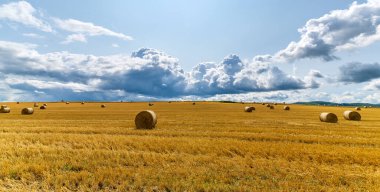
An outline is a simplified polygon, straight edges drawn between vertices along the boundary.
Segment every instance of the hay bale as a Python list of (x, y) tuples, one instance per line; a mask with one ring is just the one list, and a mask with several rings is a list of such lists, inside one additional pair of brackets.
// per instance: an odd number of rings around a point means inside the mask
[(17, 102), (18, 105), (20, 102)]
[(192, 105), (195, 105), (195, 102), (193, 102)]
[(267, 105), (264, 103), (262, 103), (262, 105)]
[(30, 115), (34, 113), (34, 109), (32, 108), (23, 108), (21, 112), (22, 115)]
[(137, 129), (151, 129), (155, 128), (155, 126), (157, 122), (157, 118), (156, 114), (153, 111), (149, 110), (145, 110), (147, 111), (142, 111), (136, 115), (135, 120), (135, 124)]
[(361, 116), (358, 112), (354, 111), (345, 111), (343, 114), (343, 115), (346, 120), (359, 121), (361, 120)]
[(82, 102), (81, 102), (82, 105), (86, 103)]
[(355, 110), (360, 111), (362, 109), (360, 107), (356, 107)]
[(274, 106), (271, 106), (268, 108), (273, 110), (274, 108)]
[(34, 107), (39, 107), (38, 103), (34, 103)]
[(103, 104), (102, 103), (101, 108), (105, 108), (106, 106), (107, 105)]
[(42, 109), (43, 109), (43, 110), (47, 108), (47, 106), (43, 105), (39, 108)]
[(9, 106), (5, 105), (1, 105), (0, 109), (7, 108)]
[(277, 103), (274, 103), (274, 105), (277, 105)]
[(70, 104), (70, 102), (66, 102), (66, 104)]
[(5, 107), (1, 106), (0, 113), (10, 113), (10, 108), (6, 106)]
[(151, 106), (155, 105), (152, 103), (147, 104), (150, 106)]
[(284, 108), (282, 109), (286, 110), (290, 110), (290, 107), (288, 106), (284, 106)]
[(244, 109), (245, 112), (251, 112), (256, 109), (254, 108), (256, 107), (250, 106), (246, 106)]
[(46, 102), (45, 104), (44, 102), (43, 106), (47, 106)]
[(338, 121), (338, 120), (337, 116), (333, 113), (327, 112), (323, 112), (322, 114), (321, 112), (319, 119), (320, 117), (320, 121), (324, 122), (333, 123), (337, 123)]
[(271, 107), (271, 105), (269, 104), (267, 104), (266, 107)]

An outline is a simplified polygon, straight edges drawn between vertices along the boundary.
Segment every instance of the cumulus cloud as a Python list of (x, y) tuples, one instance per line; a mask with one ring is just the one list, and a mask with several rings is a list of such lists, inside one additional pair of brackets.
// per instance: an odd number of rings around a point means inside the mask
[(269, 55), (257, 56), (253, 59), (262, 62), (292, 62), (299, 59), (308, 58), (320, 58), (326, 61), (337, 59), (337, 57), (333, 54), (337, 51), (362, 47), (366, 46), (376, 41), (380, 40), (380, 1), (376, 0), (369, 0), (365, 3), (361, 4), (354, 2), (348, 9), (331, 11), (331, 12), (322, 16), (322, 17), (309, 20), (303, 27), (298, 30), (301, 35), (300, 40), (289, 43), (285, 49), (279, 51), (273, 56)]
[(65, 41), (62, 42), (62, 44), (68, 44), (74, 42), (87, 42), (87, 41), (86, 37), (82, 34), (72, 34), (68, 36), (67, 36), (65, 40)]
[(193, 68), (189, 75), (190, 75), (188, 89), (199, 95), (208, 95), (232, 93), (257, 92), (264, 91), (279, 90), (302, 89), (308, 88), (307, 83), (300, 79), (286, 74), (277, 67), (265, 64), (247, 63), (243, 63), (237, 55), (229, 55), (219, 64), (211, 63), (202, 63)]
[(338, 80), (342, 82), (349, 83), (360, 83), (369, 81), (373, 79), (380, 78), (380, 64), (376, 63), (370, 64), (365, 64), (357, 62), (355, 63), (349, 63), (340, 67), (339, 70), (339, 75)]
[(101, 26), (96, 25), (90, 22), (85, 22), (74, 19), (68, 19), (64, 20), (57, 18), (54, 19), (56, 25), (61, 29), (70, 32), (91, 36), (110, 36), (119, 38), (123, 40), (132, 40), (134, 39), (130, 36), (126, 35), (122, 33), (115, 32), (111, 30)]
[(368, 90), (373, 91), (380, 90), (380, 78), (379, 80), (375, 80), (371, 82), (363, 88), (365, 89), (363, 90)]
[(51, 32), (53, 31), (50, 25), (46, 22), (36, 16), (37, 11), (36, 11), (32, 5), (25, 1), (21, 1), (17, 2), (13, 2), (6, 4), (0, 5), (0, 19), (6, 20), (14, 22), (20, 23), (27, 26), (33, 27), (46, 32)]
[(275, 66), (263, 65), (242, 62), (237, 55), (227, 56), (221, 63), (202, 63), (198, 65), (190, 72), (184, 72), (179, 64), (178, 59), (158, 50), (145, 48), (140, 49), (129, 56), (125, 55), (96, 56), (92, 55), (74, 54), (66, 52), (56, 52), (41, 54), (35, 50), (35, 45), (0, 41), (0, 70), (4, 73), (3, 77), (5, 83), (12, 88), (32, 92), (36, 90), (57, 97), (70, 94), (71, 98), (75, 95), (85, 97), (91, 93), (98, 95), (98, 98), (112, 98), (116, 96), (107, 96), (111, 92), (122, 97), (129, 95), (142, 95), (147, 97), (166, 98), (188, 95), (204, 96), (217, 94), (254, 92), (263, 91), (315, 88), (302, 79), (288, 75)]

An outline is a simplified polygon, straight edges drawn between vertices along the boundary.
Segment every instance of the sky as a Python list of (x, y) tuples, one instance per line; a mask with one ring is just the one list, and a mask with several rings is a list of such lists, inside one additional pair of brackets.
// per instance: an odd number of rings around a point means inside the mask
[(104, 1), (94, 0), (39, 1), (35, 0), (23, 1), (0, 0), (0, 94), (0, 100), (9, 101), (105, 100), (109, 101), (200, 100), (263, 101), (287, 102), (310, 101), (353, 102), (380, 103), (380, 0), (355, 1), (343, 0), (258, 0), (254, 1), (238, 0), (201, 0), (185, 1), (163, 0), (145, 0), (137, 1), (115, 0)]

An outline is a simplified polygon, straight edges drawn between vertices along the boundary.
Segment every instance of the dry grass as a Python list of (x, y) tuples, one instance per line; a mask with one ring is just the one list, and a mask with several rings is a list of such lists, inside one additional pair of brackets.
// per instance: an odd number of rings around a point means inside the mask
[[(19, 113), (23, 107), (31, 107), (34, 103), (6, 103), (12, 110), (10, 114), (0, 114), (0, 191), (45, 191), (49, 190), (62, 191), (134, 191), (138, 190), (177, 191), (294, 191), (380, 191), (380, 109), (368, 108), (361, 111), (362, 121), (358, 122), (344, 120), (342, 113), (348, 108), (291, 105), (291, 111), (284, 111), (282, 104), (271, 111), (261, 104), (255, 104), (256, 111), (249, 113), (243, 112), (244, 104), (212, 103), (198, 103), (192, 106), (190, 102), (162, 102), (149, 107), (146, 103), (107, 103), (107, 107), (99, 111), (99, 103), (87, 103), (83, 106), (79, 103), (48, 103), (49, 108), (45, 110), (35, 109), (35, 115), (23, 116)], [(158, 117), (157, 129), (152, 130), (138, 130), (134, 128), (134, 120), (136, 113), (146, 109), (154, 110)], [(319, 114), (324, 111), (336, 113), (340, 121), (336, 124), (323, 123), (319, 121)]]

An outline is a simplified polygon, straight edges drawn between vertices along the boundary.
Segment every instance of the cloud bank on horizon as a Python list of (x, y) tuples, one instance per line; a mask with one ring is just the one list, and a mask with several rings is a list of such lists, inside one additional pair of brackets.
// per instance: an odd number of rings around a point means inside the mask
[[(62, 99), (77, 100), (143, 100), (166, 99), (199, 99), (222, 100), (272, 100), (279, 101), (314, 100), (380, 102), (379, 94), (375, 92), (371, 94), (346, 91), (340, 95), (323, 92), (318, 89), (328, 84), (328, 78), (323, 71), (310, 69), (308, 73), (301, 77), (288, 74), (278, 66), (306, 59), (319, 59), (326, 65), (339, 58), (336, 53), (365, 47), (380, 40), (380, 0), (369, 0), (365, 3), (359, 4), (355, 2), (348, 9), (332, 11), (316, 19), (311, 19), (299, 30), (300, 36), (299, 40), (290, 42), (285, 48), (271, 55), (256, 55), (251, 61), (242, 60), (238, 55), (232, 54), (227, 56), (220, 62), (205, 62), (197, 64), (191, 71), (185, 72), (179, 63), (179, 59), (159, 50), (151, 48), (141, 48), (129, 55), (121, 54), (102, 56), (86, 54), (77, 54), (64, 51), (41, 53), (38, 49), (39, 45), (4, 40), (0, 40), (0, 74), (4, 77), (0, 80), (1, 100), (30, 100), (34, 98), (38, 100), (58, 100)], [(39, 30), (45, 33), (69, 33), (60, 43), (67, 44), (75, 42), (87, 43), (89, 37), (100, 36), (106, 36), (124, 41), (132, 41), (133, 37), (90, 22), (86, 22), (75, 19), (62, 19), (54, 17), (46, 17), (26, 1), (18, 1), (0, 5), (0, 21), (10, 22)], [(335, 85), (347, 84), (368, 83), (362, 90), (369, 91), (380, 91), (380, 65), (376, 63), (368, 64), (357, 62), (350, 62), (339, 67), (338, 77), (332, 80)], [(24, 33), (22, 35), (34, 38), (43, 38), (42, 34)]]

